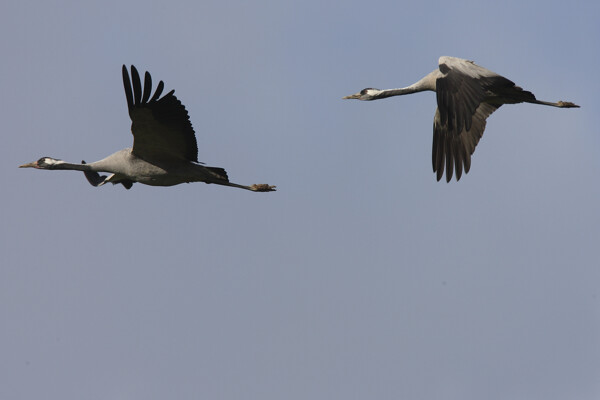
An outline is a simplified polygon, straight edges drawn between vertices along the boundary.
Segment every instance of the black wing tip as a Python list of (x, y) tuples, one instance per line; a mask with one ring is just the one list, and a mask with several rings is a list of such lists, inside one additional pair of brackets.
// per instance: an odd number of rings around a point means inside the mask
[(433, 171), (436, 175), (436, 181), (441, 181), (444, 176), (447, 183), (451, 181), (453, 176), (455, 177), (457, 182), (460, 181), (461, 177), (469, 172), (470, 168), (470, 159), (467, 161), (459, 160), (455, 157), (450, 154), (445, 154), (444, 157), (439, 164), (433, 163)]
[[(123, 63), (122, 68), (123, 73), (129, 73), (129, 72), (128, 68), (126, 64), (124, 64)], [(130, 64), (131, 73), (138, 72), (136, 67), (132, 64), (131, 66)]]
[[(164, 82), (160, 80), (152, 97), (152, 83), (151, 74), (147, 71), (144, 72), (144, 79), (143, 88), (140, 75), (137, 69), (134, 65), (130, 65), (131, 75), (130, 75), (127, 65), (123, 64), (122, 69), (123, 81), (124, 85), (129, 109), (158, 101), (164, 89)], [(166, 96), (172, 95), (176, 91), (172, 90)]]
[[(441, 181), (441, 180), (444, 175), (443, 169), (442, 169), (433, 172), (436, 172), (436, 181)], [(452, 180), (453, 174), (449, 173), (446, 173), (446, 181), (448, 184)], [(462, 175), (463, 174), (456, 173), (454, 176), (456, 177), (456, 181), (458, 182), (461, 179)]]
[(150, 97), (152, 88), (152, 80), (150, 75), (148, 71), (146, 71), (144, 75), (144, 81), (143, 94), (141, 102), (143, 104), (147, 103)]
[(130, 110), (130, 113), (134, 106), (132, 87), (130, 77), (126, 66), (124, 64), (122, 70), (122, 75), (124, 87), (129, 112)]
[(131, 84), (132, 82), (134, 101), (134, 105), (141, 105), (142, 103), (142, 86), (140, 78), (139, 73), (136, 68), (132, 65), (131, 70)]
[(150, 98), (149, 103), (155, 102), (156, 100), (157, 102), (164, 89), (164, 83), (161, 79), (158, 84), (155, 92), (151, 99)]

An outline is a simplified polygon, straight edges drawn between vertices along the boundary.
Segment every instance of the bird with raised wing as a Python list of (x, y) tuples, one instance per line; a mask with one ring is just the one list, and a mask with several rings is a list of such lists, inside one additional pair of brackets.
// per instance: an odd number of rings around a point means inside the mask
[(426, 91), (436, 91), (437, 109), (434, 117), (432, 159), (433, 169), (439, 182), (446, 169), (446, 181), (450, 182), (454, 171), (458, 182), (463, 172), (468, 173), (471, 165), (471, 156), (483, 134), (486, 124), (486, 119), (503, 104), (531, 103), (562, 108), (580, 107), (572, 102), (550, 102), (537, 100), (533, 93), (524, 90), (508, 79), (478, 65), (471, 61), (453, 57), (439, 57), (439, 67), (417, 82), (404, 88), (382, 90), (371, 88), (367, 88), (355, 94), (343, 97), (343, 99), (374, 100)]
[[(43, 157), (34, 162), (22, 165), (19, 167), (52, 170), (70, 170), (83, 171), (90, 184), (100, 186), (106, 183), (121, 184), (128, 189), (136, 182), (154, 186), (170, 186), (183, 183), (202, 182), (239, 188), (257, 192), (275, 191), (275, 187), (267, 184), (241, 185), (230, 182), (224, 168), (206, 166), (198, 161), (198, 152), (195, 134), (186, 109), (174, 95), (174, 89), (160, 98), (165, 85), (161, 80), (152, 96), (152, 81), (149, 73), (145, 72), (143, 90), (139, 74), (135, 67), (131, 65), (131, 81), (125, 64), (122, 69), (123, 80), (129, 113), (132, 123), (131, 129), (134, 138), (133, 147), (121, 150), (101, 160), (87, 164), (83, 161), (79, 165), (48, 157)], [(111, 173), (107, 177), (100, 172)]]

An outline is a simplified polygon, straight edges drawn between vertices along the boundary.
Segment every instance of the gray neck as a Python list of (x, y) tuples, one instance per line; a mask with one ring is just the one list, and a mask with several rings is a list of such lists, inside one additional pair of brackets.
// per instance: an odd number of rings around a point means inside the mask
[(410, 94), (418, 92), (427, 91), (436, 91), (436, 80), (440, 74), (439, 70), (436, 69), (417, 82), (407, 87), (403, 88), (391, 89), (383, 90), (378, 94), (374, 96), (374, 99), (378, 99), (402, 95)]
[(415, 90), (412, 86), (408, 86), (410, 87), (382, 90), (372, 98), (375, 99), (381, 99), (390, 97), (395, 96), (410, 94), (420, 91), (421, 90)]
[(88, 171), (92, 170), (89, 164), (74, 164), (60, 161), (52, 165), (49, 169), (56, 170), (71, 170), (84, 171)]

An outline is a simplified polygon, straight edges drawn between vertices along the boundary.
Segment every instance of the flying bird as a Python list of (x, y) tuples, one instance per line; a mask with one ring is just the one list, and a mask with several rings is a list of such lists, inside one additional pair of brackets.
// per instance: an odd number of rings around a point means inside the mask
[(432, 159), (433, 169), (439, 182), (446, 169), (446, 182), (450, 181), (455, 170), (457, 182), (461, 177), (462, 172), (468, 173), (471, 165), (471, 156), (483, 134), (487, 118), (503, 104), (531, 103), (562, 108), (580, 107), (572, 102), (550, 102), (537, 100), (533, 93), (524, 90), (508, 79), (478, 65), (471, 61), (453, 57), (439, 57), (439, 68), (430, 73), (416, 83), (404, 88), (382, 90), (371, 88), (367, 88), (355, 94), (343, 97), (343, 99), (374, 100), (425, 91), (435, 91), (437, 99), (437, 108), (434, 119)]
[[(275, 186), (264, 184), (256, 184), (249, 186), (236, 184), (229, 181), (227, 173), (223, 168), (206, 166), (198, 161), (198, 152), (195, 134), (186, 109), (174, 95), (174, 89), (160, 98), (165, 85), (161, 80), (152, 96), (152, 81), (149, 73), (145, 72), (143, 90), (139, 74), (135, 67), (131, 65), (131, 81), (125, 64), (122, 69), (122, 74), (129, 114), (132, 121), (131, 130), (134, 138), (133, 147), (121, 150), (101, 160), (87, 164), (83, 161), (79, 165), (48, 157), (43, 157), (36, 161), (19, 167), (52, 170), (70, 170), (83, 171), (90, 184), (100, 186), (108, 182), (115, 184), (121, 183), (126, 189), (130, 189), (135, 182), (155, 186), (170, 186), (183, 183), (202, 182), (234, 187), (259, 192), (275, 191)], [(111, 173), (107, 177), (99, 172)]]

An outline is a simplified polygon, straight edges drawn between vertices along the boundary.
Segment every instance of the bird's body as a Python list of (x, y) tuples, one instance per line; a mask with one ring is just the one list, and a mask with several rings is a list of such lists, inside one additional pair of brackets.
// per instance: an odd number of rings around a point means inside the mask
[[(198, 172), (190, 170), (195, 164), (187, 162), (170, 163), (168, 167), (162, 167), (155, 162), (153, 163), (148, 162), (134, 154), (131, 148), (127, 148), (116, 152), (109, 156), (103, 159), (86, 165), (88, 165), (98, 171), (112, 172), (114, 175), (113, 180), (118, 181), (126, 179), (130, 180), (135, 176), (136, 182), (148, 185), (157, 186), (170, 186), (179, 184), (189, 182), (190, 177), (196, 176)], [(105, 171), (110, 168), (112, 171)], [(203, 169), (204, 167), (198, 166)]]
[(46, 157), (36, 162), (41, 169), (74, 170), (82, 171), (87, 174), (98, 172), (109, 172), (113, 174), (109, 177), (105, 177), (103, 183), (120, 183), (124, 181), (133, 181), (152, 186), (171, 186), (183, 183), (198, 182), (204, 182), (212, 180), (221, 180), (226, 179), (226, 175), (211, 171), (220, 169), (205, 166), (195, 163), (175, 159), (161, 165), (161, 161), (155, 160), (151, 163), (135, 155), (130, 147), (116, 152), (101, 160), (92, 163), (72, 164)]
[[(135, 67), (131, 66), (132, 78), (131, 82), (127, 69), (123, 66), (123, 79), (134, 138), (133, 147), (121, 150), (101, 160), (91, 163), (73, 164), (47, 157), (20, 166), (52, 170), (70, 170), (83, 171), (89, 182), (94, 186), (100, 186), (106, 183), (120, 183), (128, 189), (136, 182), (153, 186), (171, 186), (183, 183), (198, 182), (211, 183), (262, 192), (275, 190), (273, 185), (261, 184), (246, 186), (229, 182), (226, 171), (222, 168), (205, 166), (198, 162), (196, 138), (186, 109), (171, 91), (161, 98), (164, 83), (160, 81), (154, 94), (151, 98), (152, 86), (150, 74), (146, 71), (143, 92), (139, 75)], [(98, 172), (108, 172), (110, 176), (101, 176)]]
[(439, 57), (439, 67), (414, 84), (404, 88), (383, 90), (367, 88), (356, 94), (344, 97), (345, 99), (373, 100), (425, 91), (435, 91), (438, 105), (434, 118), (434, 128), (432, 158), (433, 169), (439, 181), (446, 170), (446, 179), (449, 183), (455, 170), (457, 182), (460, 178), (464, 168), (465, 174), (470, 170), (471, 157), (484, 131), (487, 117), (504, 104), (513, 104), (525, 102), (563, 108), (580, 107), (570, 102), (549, 102), (537, 100), (533, 94), (517, 86), (511, 81), (468, 60), (452, 57)]

